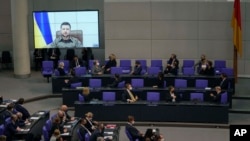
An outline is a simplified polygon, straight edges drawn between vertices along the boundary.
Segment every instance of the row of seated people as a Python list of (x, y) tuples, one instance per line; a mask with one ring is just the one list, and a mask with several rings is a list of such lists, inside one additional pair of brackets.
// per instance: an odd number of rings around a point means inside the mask
[[(121, 88), (125, 87), (125, 82), (119, 74), (115, 74), (113, 80), (110, 84), (107, 85), (107, 87), (116, 88)], [(220, 86), (222, 88), (220, 89), (227, 90), (229, 87), (230, 89), (230, 84), (229, 79), (228, 79), (226, 74), (222, 73), (220, 76), (220, 80), (217, 82), (216, 86)], [(70, 88), (81, 87), (82, 85), (82, 83), (77, 81), (79, 80), (73, 76), (71, 79), (65, 79), (65, 88)], [(158, 88), (164, 88), (168, 85), (165, 83), (167, 83), (164, 79), (164, 75), (161, 71), (158, 75), (156, 83), (151, 87)], [(200, 88), (204, 88), (209, 87), (208, 82), (208, 80), (201, 79), (197, 79), (195, 82), (195, 86), (193, 87)], [(102, 87), (102, 83), (101, 79), (89, 79), (89, 87), (92, 88)], [(144, 87), (144, 81), (145, 80), (136, 78), (137, 79), (131, 79), (131, 84), (135, 87), (137, 88)], [(187, 87), (187, 80), (181, 79), (175, 79), (175, 87), (179, 88), (183, 88)]]
[[(120, 67), (117, 67), (117, 63), (115, 58), (116, 58), (114, 54), (111, 54), (108, 61), (106, 61), (105, 65), (100, 65), (99, 61), (97, 60), (89, 60), (88, 64), (89, 64), (86, 68), (86, 66), (76, 55), (69, 65), (68, 61), (63, 60), (56, 62), (55, 66), (58, 63), (58, 67), (56, 71), (56, 75), (60, 75), (61, 76), (65, 75), (69, 73), (69, 71), (75, 71), (76, 68), (81, 67), (81, 69), (76, 71), (82, 74), (90, 73), (88, 72), (89, 68), (91, 74), (95, 74), (99, 75), (104, 74), (108, 74), (112, 73), (113, 74), (117, 73), (120, 74), (124, 74), (141, 75), (146, 73), (149, 74), (157, 74), (157, 73), (162, 71), (162, 69), (165, 74), (170, 74), (177, 75), (180, 69), (179, 68), (179, 62), (175, 54), (172, 54), (170, 58), (167, 62), (167, 64), (164, 70), (161, 68), (163, 68), (162, 64), (162, 60), (151, 60), (151, 67), (148, 68), (146, 65), (146, 60), (139, 60), (135, 61), (135, 65), (133, 71), (131, 68), (131, 60), (120, 60)], [(213, 76), (213, 75), (222, 73), (226, 73), (229, 75), (233, 75), (233, 69), (229, 68), (226, 68), (226, 62), (222, 60), (218, 60), (214, 63), (219, 65), (215, 65), (215, 70), (212, 63), (212, 61), (206, 60), (205, 55), (201, 55), (201, 59), (198, 63), (194, 64), (194, 60), (184, 60), (183, 63), (182, 73), (185, 75), (194, 75), (195, 73), (195, 69), (194, 69), (197, 65), (197, 73), (203, 75)]]
[[(189, 96), (190, 101), (199, 102), (207, 101), (215, 103), (227, 104), (228, 102), (228, 95), (226, 91), (222, 91), (221, 87), (220, 86), (216, 86), (214, 92), (209, 93), (207, 97), (204, 96), (204, 93), (200, 92), (194, 92), (190, 93), (190, 98)], [(133, 88), (131, 84), (127, 83), (126, 85), (126, 89), (123, 91), (122, 95), (121, 100), (128, 103), (133, 103), (139, 100), (144, 100), (138, 96), (136, 91), (133, 91)], [(175, 87), (171, 86), (169, 86), (168, 91), (165, 95), (165, 97), (164, 101), (169, 102), (176, 102), (185, 101), (187, 100), (182, 97), (182, 94), (178, 93), (175, 91)], [(151, 102), (158, 102), (162, 100), (160, 94), (160, 92), (147, 92), (147, 95), (145, 100)], [(102, 95), (102, 100), (105, 101), (115, 101), (117, 100), (115, 92), (103, 92)], [(82, 102), (90, 101), (92, 97), (90, 96), (89, 91), (86, 87), (85, 90), (84, 88), (82, 94), (83, 95), (79, 94), (79, 98), (78, 100)]]
[[(76, 120), (76, 118), (75, 117), (71, 117), (67, 112), (67, 108), (68, 109), (66, 105), (62, 105), (60, 109), (57, 114), (53, 115), (46, 123), (44, 132), (48, 132), (47, 133), (43, 133), (43, 135), (46, 141), (48, 140), (52, 141), (56, 141), (57, 140), (62, 141), (64, 140), (62, 136), (60, 136), (64, 133), (70, 132), (71, 128), (66, 127), (67, 123)], [(93, 114), (90, 112), (89, 112), (85, 114), (85, 116), (80, 119), (80, 126), (78, 126), (79, 128), (73, 132), (77, 132), (78, 138), (79, 136), (80, 141), (104, 141), (104, 132), (103, 134), (104, 128), (104, 124), (98, 122), (93, 120)]]
[(28, 119), (30, 118), (30, 114), (28, 110), (23, 106), (24, 100), (24, 98), (19, 98), (17, 102), (15, 103), (10, 103), (8, 104), (6, 109), (1, 115), (1, 120), (4, 121), (3, 127), (5, 132), (1, 133), (7, 137), (7, 141), (10, 141), (15, 134), (19, 131), (21, 131), (22, 127), (23, 127), (28, 124), (30, 124), (29, 120)]

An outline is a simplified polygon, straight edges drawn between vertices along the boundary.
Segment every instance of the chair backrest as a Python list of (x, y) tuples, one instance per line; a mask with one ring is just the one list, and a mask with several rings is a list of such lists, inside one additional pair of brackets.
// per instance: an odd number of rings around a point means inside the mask
[(220, 74), (222, 69), (222, 68), (226, 68), (226, 61), (224, 60), (215, 60), (214, 62), (214, 66), (215, 72), (216, 74)]
[(120, 67), (131, 67), (131, 60), (120, 60)]
[(162, 60), (151, 60), (151, 67), (159, 67), (160, 70), (162, 70)]
[(125, 86), (125, 81), (120, 81), (122, 82), (119, 82), (117, 87), (120, 88), (124, 88)]
[(52, 120), (48, 119), (45, 124), (45, 126), (48, 132), (51, 130), (52, 126)]
[(85, 135), (85, 141), (90, 141), (90, 136), (87, 132)]
[(158, 92), (147, 92), (147, 101), (152, 102), (156, 102), (160, 101), (160, 93)]
[(5, 119), (5, 123), (6, 125), (11, 122), (11, 117), (9, 117)]
[(122, 74), (122, 68), (120, 67), (111, 67), (111, 74)]
[(190, 100), (193, 101), (201, 102), (204, 101), (204, 94), (202, 93), (190, 93)]
[(198, 88), (204, 88), (208, 87), (208, 80), (198, 79), (195, 81), (195, 87)]
[(78, 95), (78, 101), (83, 102), (85, 101), (84, 97), (80, 92)]
[(221, 94), (221, 104), (225, 104), (228, 103), (228, 96), (227, 92), (225, 92)]
[(80, 141), (84, 141), (85, 139), (83, 138), (86, 138), (82, 136), (80, 132), (80, 128), (78, 128), (77, 131), (78, 139), (79, 137)]
[(175, 79), (175, 87), (178, 88), (186, 88), (187, 86), (187, 80), (181, 79)]
[(103, 92), (102, 96), (102, 100), (105, 101), (115, 101), (116, 99), (116, 97), (115, 92)]
[(192, 67), (184, 67), (183, 70), (183, 75), (194, 75), (195, 71), (196, 70)]
[(226, 68), (226, 61), (224, 60), (215, 60), (214, 63), (214, 67), (217, 68)]
[(89, 79), (89, 87), (92, 88), (100, 88), (102, 86), (102, 82), (101, 79)]
[(43, 126), (42, 131), (43, 136), (44, 140), (45, 141), (49, 141), (50, 139), (49, 138), (49, 134), (45, 126)]
[(77, 87), (82, 87), (82, 82), (78, 82), (74, 83), (71, 83), (70, 86), (73, 90), (74, 89)]
[(87, 73), (86, 68), (87, 67), (79, 67), (75, 68), (75, 76), (81, 76), (86, 74)]
[(160, 67), (149, 67), (147, 73), (148, 71), (148, 75), (158, 75), (158, 74), (161, 70), (160, 71)]
[(194, 62), (196, 61), (192, 60), (183, 60), (183, 68), (188, 67), (193, 67), (194, 66)]
[(221, 71), (221, 73), (224, 73), (228, 76), (233, 76), (234, 75), (234, 71), (233, 68), (222, 68)]
[(57, 113), (53, 114), (51, 117), (51, 121), (55, 121), (53, 120), (57, 117)]
[(4, 124), (1, 124), (0, 127), (0, 135), (3, 135), (4, 134), (4, 130), (5, 128)]
[(120, 67), (122, 68), (122, 72), (123, 74), (127, 74), (131, 72), (131, 67), (132, 69), (131, 64), (131, 60), (120, 60)]
[(42, 63), (42, 67), (43, 71), (52, 71), (54, 67), (53, 61), (43, 61)]
[(64, 64), (64, 69), (66, 73), (68, 73), (70, 68), (70, 64), (69, 60), (58, 60), (58, 64), (61, 62), (65, 63)]
[(54, 71), (55, 76), (60, 76), (60, 74), (58, 70), (56, 68)]
[(144, 87), (144, 79), (131, 79), (131, 83), (132, 87), (136, 88), (140, 88)]

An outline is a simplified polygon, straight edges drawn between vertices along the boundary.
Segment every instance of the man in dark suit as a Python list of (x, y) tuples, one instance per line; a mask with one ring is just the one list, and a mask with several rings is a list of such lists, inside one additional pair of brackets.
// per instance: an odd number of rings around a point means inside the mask
[(7, 118), (12, 116), (12, 115), (17, 113), (16, 109), (15, 111), (14, 108), (14, 103), (10, 103), (9, 105), (8, 103), (6, 110), (4, 111), (3, 116), (4, 120), (7, 119)]
[(84, 118), (82, 118), (80, 123), (79, 130), (80, 133), (83, 138), (83, 141), (85, 141), (85, 135), (86, 133), (90, 135), (88, 136), (91, 136), (91, 132), (87, 129), (85, 125), (87, 124), (87, 120)]
[(57, 68), (58, 62), (58, 61), (60, 58), (61, 53), (59, 48), (50, 48), (48, 51), (48, 56), (49, 60), (53, 61), (54, 63), (54, 68)]
[(23, 106), (24, 100), (24, 98), (19, 98), (19, 99), (16, 104), (15, 106), (16, 110), (20, 112), (21, 114), (22, 112), (22, 119), (25, 120), (29, 118), (30, 116), (30, 114), (28, 110)]
[(60, 109), (60, 110), (64, 112), (64, 116), (65, 116), (67, 121), (71, 121), (75, 120), (75, 117), (71, 117), (68, 113), (68, 111), (67, 113), (68, 109), (67, 105), (62, 105)]
[(221, 91), (221, 87), (220, 86), (216, 86), (215, 88), (215, 92), (210, 94), (210, 98), (211, 102), (220, 103), (221, 101), (221, 94), (224, 92)]
[(17, 120), (17, 115), (13, 114), (11, 117), (11, 122), (7, 123), (5, 127), (4, 134), (7, 138), (7, 141), (11, 141), (13, 136), (19, 131), (21, 130), (18, 126), (16, 122)]
[(73, 69), (84, 66), (83, 61), (82, 60), (77, 57), (79, 56), (74, 56), (73, 60), (72, 60), (70, 65), (71, 69)]
[(98, 137), (103, 137), (104, 135), (104, 125), (101, 123), (99, 123), (96, 130), (91, 134), (90, 139), (89, 141), (96, 141)]
[(177, 58), (176, 54), (172, 54), (170, 58), (167, 63), (167, 65), (164, 71), (165, 74), (170, 74), (177, 75), (178, 74), (179, 64), (179, 60)]
[(229, 86), (229, 81), (226, 74), (224, 73), (223, 73), (220, 75), (221, 79), (219, 86), (222, 88), (220, 89), (227, 90)]
[(134, 70), (130, 73), (133, 75), (141, 75), (142, 67), (140, 61), (137, 61), (136, 60)]
[(122, 100), (125, 102), (132, 103), (137, 101), (138, 100), (138, 96), (134, 93), (132, 93), (132, 87), (130, 83), (128, 83), (125, 85), (126, 89), (123, 93), (122, 96)]
[(143, 134), (137, 129), (133, 126), (133, 125), (135, 121), (133, 116), (128, 116), (128, 122), (125, 127), (125, 130), (129, 133), (127, 134), (131, 134), (130, 135), (133, 140), (134, 141), (137, 139), (139, 139), (139, 141), (144, 141), (144, 134)]

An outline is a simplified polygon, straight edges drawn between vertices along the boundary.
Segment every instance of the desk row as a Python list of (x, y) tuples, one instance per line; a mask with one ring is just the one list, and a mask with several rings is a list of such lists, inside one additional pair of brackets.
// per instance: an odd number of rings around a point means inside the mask
[[(123, 101), (127, 99), (128, 98), (124, 99), (124, 97), (129, 97), (125, 95), (127, 90), (123, 89), (113, 88), (100, 88), (102, 89), (98, 89), (90, 90), (90, 93), (87, 95), (82, 95), (83, 91), (80, 89), (63, 89), (62, 95), (63, 103), (64, 104), (72, 107), (75, 101), (89, 101), (94, 99), (98, 100), (111, 101)], [(215, 93), (214, 89), (205, 90), (207, 89), (184, 88), (186, 89), (176, 89), (175, 91), (176, 97), (175, 101), (190, 101), (190, 99), (196, 99), (202, 101), (211, 101), (211, 93)], [(151, 88), (145, 88), (141, 89), (136, 89), (132, 91), (133, 94), (138, 97), (138, 100), (142, 100), (147, 101), (145, 100), (154, 101), (172, 101), (172, 97), (167, 89)], [(223, 102), (221, 103), (229, 103), (231, 106), (231, 96), (232, 92), (228, 91), (221, 91), (221, 95), (223, 92), (227, 93), (224, 98), (223, 96)], [(216, 99), (219, 104), (221, 100), (222, 100), (220, 96)]]
[[(95, 87), (106, 87), (111, 85), (114, 80), (113, 76), (111, 75), (107, 75), (103, 76), (93, 76), (73, 77), (52, 77), (52, 89), (53, 93), (59, 93), (61, 92), (63, 87), (65, 87), (70, 86), (64, 82), (66, 81), (64, 80), (69, 80), (69, 83), (81, 82), (80, 86)], [(164, 87), (166, 87), (171, 85), (176, 87), (181, 84), (181, 87), (215, 87), (215, 86), (222, 85), (222, 79), (218, 76), (210, 76), (212, 77), (204, 76), (194, 76), (190, 77), (184, 76), (165, 76), (163, 79), (164, 83)], [(123, 76), (120, 78), (120, 82), (124, 82), (123, 87), (125, 83), (130, 83), (135, 87), (151, 87), (158, 84), (160, 80), (156, 77), (131, 76)], [(227, 84), (226, 88), (230, 88), (230, 89), (234, 90), (234, 79), (235, 78), (231, 77), (226, 79), (228, 80), (223, 82), (227, 82)], [(202, 84), (202, 86), (199, 86), (199, 84)]]

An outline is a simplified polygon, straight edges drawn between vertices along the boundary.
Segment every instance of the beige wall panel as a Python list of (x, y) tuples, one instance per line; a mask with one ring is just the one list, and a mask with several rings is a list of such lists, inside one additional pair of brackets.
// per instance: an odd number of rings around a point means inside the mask
[(177, 55), (177, 58), (182, 59), (195, 59), (197, 56), (197, 42), (194, 40), (153, 40), (152, 43), (152, 58), (161, 59), (159, 58), (165, 59), (165, 60), (170, 58), (171, 54), (174, 53)]
[(199, 35), (199, 39), (206, 39), (223, 40), (231, 40), (232, 38), (232, 33), (231, 22), (229, 21), (199, 21), (199, 30), (198, 28)]
[(105, 20), (142, 20), (150, 20), (150, 3), (146, 2), (142, 3), (143, 2), (133, 2), (123, 3), (116, 2), (112, 3), (105, 3), (105, 9), (104, 7), (105, 13), (105, 17), (104, 15)]
[(172, 40), (179, 39), (183, 40), (188, 39), (197, 39), (198, 37), (197, 33), (198, 33), (197, 29), (198, 23), (197, 21), (152, 21), (152, 39), (174, 39)]
[(106, 40), (106, 43), (105, 56), (110, 56), (108, 55), (112, 53), (116, 54), (118, 60), (119, 59), (151, 59), (151, 44), (150, 40)]
[(150, 21), (106, 21), (105, 24), (105, 38), (108, 39), (132, 39), (136, 40), (141, 39), (151, 39), (151, 25)]
[(193, 20), (197, 20), (198, 18), (198, 12), (197, 14), (198, 8), (198, 3), (192, 2), (171, 2), (152, 2), (152, 19), (155, 20), (188, 20), (186, 21)]

